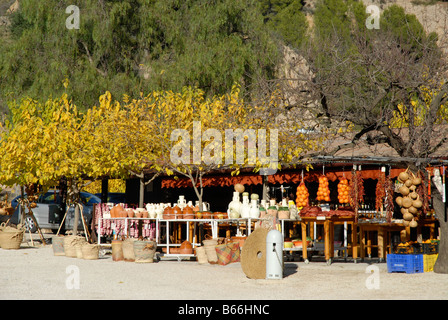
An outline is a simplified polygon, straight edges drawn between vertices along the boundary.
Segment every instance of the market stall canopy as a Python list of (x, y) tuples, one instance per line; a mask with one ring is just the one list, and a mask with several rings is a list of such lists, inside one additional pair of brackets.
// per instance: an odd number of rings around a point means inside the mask
[[(204, 176), (202, 179), (203, 187), (220, 187), (233, 186), (238, 183), (245, 185), (259, 185), (263, 184), (263, 176), (258, 174), (254, 174), (252, 175), (226, 176)], [(267, 176), (268, 184), (299, 184), (302, 180), (302, 176), (300, 171), (295, 172), (285, 172)], [(192, 183), (190, 179), (182, 177), (175, 178), (173, 177), (166, 177), (162, 179), (162, 188), (188, 188), (192, 187)], [(334, 181), (339, 179), (345, 176), (347, 179), (351, 179), (353, 173), (349, 170), (346, 171), (341, 168), (336, 171), (329, 171), (325, 172), (325, 175), (329, 180)], [(380, 174), (381, 168), (376, 169), (371, 169), (361, 170), (361, 172), (363, 179), (378, 179)], [(309, 172), (304, 173), (304, 182), (318, 181), (318, 177), (323, 174), (321, 170)], [(399, 173), (406, 169), (391, 169), (390, 174), (392, 178), (397, 177)]]

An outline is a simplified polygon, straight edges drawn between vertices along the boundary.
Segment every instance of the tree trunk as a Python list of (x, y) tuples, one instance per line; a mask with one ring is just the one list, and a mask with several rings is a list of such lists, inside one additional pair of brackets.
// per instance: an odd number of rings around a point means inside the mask
[(139, 196), (139, 208), (144, 208), (144, 196), (145, 186), (144, 175), (138, 180), (140, 181)]
[(108, 201), (108, 179), (106, 178), (104, 179), (102, 179), (101, 197), (101, 202), (103, 203), (107, 203)]
[[(23, 204), (20, 206), (21, 212), (20, 219), (20, 223), (23, 225), (25, 225), (26, 221), (25, 218), (26, 214), (25, 210), (25, 206)], [(25, 186), (21, 186), (21, 199), (23, 200), (25, 196), (24, 187)]]
[(75, 205), (75, 212), (74, 216), (73, 231), (73, 235), (76, 235), (78, 230), (78, 226), (80, 217), (80, 212), (79, 207), (76, 203)]
[(434, 272), (437, 273), (448, 274), (448, 223), (446, 217), (447, 214), (445, 204), (442, 200), (442, 197), (437, 188), (433, 184), (431, 190), (433, 202), (433, 208), (435, 209), (436, 215), (440, 225), (440, 233), (439, 235), (440, 239), (439, 252), (437, 260), (434, 266)]
[(71, 196), (70, 194), (71, 201), (69, 202), (75, 206), (74, 217), (74, 221), (72, 230), (74, 235), (76, 235), (78, 230), (78, 226), (80, 217), (80, 212), (79, 208), (78, 201), (80, 201), (80, 191), (77, 185), (74, 181), (72, 181), (71, 186)]
[(269, 198), (268, 187), (269, 189), (268, 182), (268, 176), (266, 175), (262, 175), (263, 185), (262, 195), (262, 199), (267, 201), (268, 202), (269, 202)]

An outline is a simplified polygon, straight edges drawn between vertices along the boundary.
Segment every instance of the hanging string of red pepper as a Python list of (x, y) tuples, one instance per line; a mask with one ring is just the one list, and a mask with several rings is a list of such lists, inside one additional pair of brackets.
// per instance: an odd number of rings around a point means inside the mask
[(353, 208), (354, 208), (355, 212), (355, 221), (357, 221), (358, 217), (358, 211), (359, 203), (365, 202), (364, 201), (364, 183), (363, 178), (360, 171), (354, 170), (353, 169), (352, 175), (352, 179), (350, 183), (350, 203)]
[(392, 221), (393, 214), (394, 210), (394, 184), (390, 175), (390, 173), (385, 180), (384, 183), (384, 188), (387, 196), (386, 197), (385, 203), (386, 215), (386, 219), (387, 223), (391, 223)]
[(381, 212), (383, 209), (383, 203), (386, 197), (386, 176), (384, 172), (380, 171), (380, 173), (376, 187), (375, 198), (375, 208), (376, 212)]

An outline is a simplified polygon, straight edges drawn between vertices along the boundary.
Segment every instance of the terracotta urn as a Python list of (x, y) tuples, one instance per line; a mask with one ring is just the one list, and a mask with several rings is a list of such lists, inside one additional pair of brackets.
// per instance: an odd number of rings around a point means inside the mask
[(124, 209), (121, 205), (117, 205), (115, 206), (110, 210), (111, 218), (116, 218), (120, 217), (119, 213)]
[(188, 241), (183, 241), (179, 249), (179, 253), (182, 254), (193, 254), (193, 249), (192, 244)]
[(168, 206), (168, 207), (165, 208), (163, 212), (163, 218), (166, 219), (174, 219), (174, 210), (173, 208)]
[(127, 217), (132, 218), (133, 218), (135, 213), (134, 212), (132, 209), (128, 209), (127, 212)]
[(143, 212), (141, 211), (136, 211), (136, 217), (139, 218), (143, 218)]
[(177, 205), (173, 207), (174, 218), (177, 219), (181, 219), (183, 218), (182, 209)]
[(142, 217), (145, 218), (149, 218), (149, 214), (148, 211), (144, 210), (142, 212)]
[(203, 213), (202, 211), (202, 218), (205, 219), (211, 219), (212, 217), (212, 213), (208, 211), (204, 211)]
[(194, 219), (194, 212), (192, 207), (190, 206), (186, 206), (183, 210), (183, 218), (186, 219)]

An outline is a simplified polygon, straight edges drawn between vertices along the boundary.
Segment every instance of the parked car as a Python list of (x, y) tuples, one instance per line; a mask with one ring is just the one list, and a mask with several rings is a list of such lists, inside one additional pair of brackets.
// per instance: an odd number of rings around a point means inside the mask
[[(125, 193), (110, 193), (109, 191), (107, 201), (109, 203), (119, 204), (120, 203), (126, 203), (126, 198)], [(101, 193), (94, 194), (101, 199)]]
[[(36, 203), (36, 207), (32, 209), (34, 217), (36, 218), (38, 224), (41, 229), (52, 229), (55, 233), (59, 228), (64, 216), (65, 209), (65, 205), (61, 203), (58, 190), (50, 190), (44, 194), (40, 195)], [(101, 202), (100, 198), (92, 194), (85, 192), (81, 192), (80, 195), (83, 208), (83, 215), (88, 229), (91, 223), (93, 209), (93, 205)], [(10, 201), (15, 210), (11, 218), (11, 223), (15, 224), (19, 223), (21, 209), (18, 200), (21, 197), (19, 196)], [(74, 205), (69, 208), (64, 224), (65, 230), (69, 230), (73, 229), (74, 217)], [(26, 228), (32, 232), (37, 232), (37, 227), (32, 219), (27, 213), (26, 218)], [(78, 224), (78, 230), (84, 230), (81, 217)], [(1, 216), (3, 222), (10, 217), (7, 216)], [(28, 209), (25, 210), (28, 213)]]

